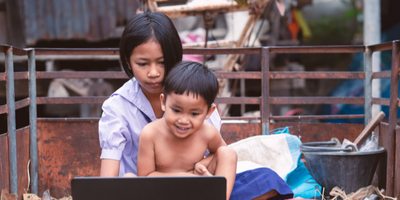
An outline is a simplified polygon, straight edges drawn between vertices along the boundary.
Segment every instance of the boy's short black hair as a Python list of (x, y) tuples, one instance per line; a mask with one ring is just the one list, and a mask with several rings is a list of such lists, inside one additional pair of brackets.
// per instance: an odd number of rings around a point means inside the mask
[(182, 55), (183, 53), (181, 41), (178, 32), (169, 17), (160, 12), (146, 12), (144, 13), (136, 14), (127, 24), (121, 37), (119, 47), (121, 64), (125, 72), (129, 78), (133, 78), (134, 75), (128, 64), (130, 61), (130, 57), (134, 49), (135, 48), (152, 38), (156, 39), (161, 46), (164, 58), (165, 73), (163, 77), (166, 77), (173, 66), (178, 62), (182, 60)]
[(199, 63), (195, 62), (187, 61), (177, 63), (174, 68), (170, 72), (165, 81), (164, 96), (166, 100), (168, 94), (173, 93), (181, 95), (185, 93), (188, 95), (191, 93), (196, 97), (200, 96), (204, 98), (209, 108), (210, 108), (216, 97), (218, 93), (219, 86), (218, 81), (214, 73), (207, 67)]

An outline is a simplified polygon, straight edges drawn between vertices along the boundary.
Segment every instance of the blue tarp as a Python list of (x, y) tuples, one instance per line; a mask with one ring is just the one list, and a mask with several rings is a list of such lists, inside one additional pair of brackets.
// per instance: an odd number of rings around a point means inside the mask
[[(334, 97), (364, 97), (364, 80), (360, 79), (350, 79), (348, 80), (344, 80), (328, 95)], [(364, 105), (356, 104), (335, 104), (333, 105), (328, 105), (324, 106), (323, 114), (364, 114)], [(400, 39), (400, 22), (398, 24), (389, 29), (382, 34), (382, 42), (386, 42)], [(356, 53), (349, 67), (349, 71), (364, 71), (364, 53)], [(392, 58), (392, 51), (382, 51), (381, 54), (381, 71), (391, 70)], [(390, 98), (390, 78), (385, 79), (381, 79), (381, 98)], [(364, 123), (364, 119), (331, 119), (326, 122), (345, 123)], [(389, 106), (382, 106), (382, 110), (388, 117), (389, 113)], [(398, 111), (398, 118), (400, 118), (400, 108)]]

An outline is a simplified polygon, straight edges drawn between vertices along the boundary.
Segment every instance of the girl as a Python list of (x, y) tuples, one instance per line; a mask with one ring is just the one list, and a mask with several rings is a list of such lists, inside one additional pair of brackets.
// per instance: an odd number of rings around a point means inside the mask
[[(175, 64), (182, 60), (182, 47), (180, 38), (171, 20), (164, 14), (157, 12), (150, 13), (146, 12), (134, 16), (126, 26), (120, 41), (120, 60), (124, 70), (130, 79), (104, 102), (102, 107), (103, 113), (99, 123), (99, 139), (102, 150), (100, 176), (104, 177), (129, 176), (137, 176), (137, 160), (139, 135), (144, 126), (150, 122), (162, 117), (164, 113), (161, 108), (160, 95), (164, 89), (164, 79)], [(271, 171), (259, 170), (256, 172), (248, 171), (237, 174), (235, 185), (232, 192), (231, 199), (252, 199), (256, 197), (260, 199), (267, 199), (277, 195), (275, 188), (264, 187), (259, 191), (249, 193), (248, 189), (259, 188), (260, 184), (264, 185), (265, 179), (276, 180), (277, 174)], [(216, 109), (207, 121), (220, 130), (221, 124), (221, 119)], [(205, 160), (211, 161), (214, 154), (209, 154)], [(271, 181), (277, 182), (285, 184), (284, 180)], [(277, 189), (278, 193), (282, 194), (281, 190)]]
[[(103, 113), (99, 123), (99, 131), (100, 145), (102, 149), (101, 158), (101, 165), (100, 176), (122, 176), (128, 173), (133, 174), (137, 174), (137, 158), (139, 135), (143, 127), (150, 122), (162, 117), (164, 112), (161, 109), (160, 95), (163, 91), (163, 87), (164, 79), (175, 64), (182, 60), (182, 45), (178, 34), (171, 20), (165, 15), (158, 12), (152, 13), (143, 13), (135, 15), (127, 25), (121, 38), (120, 45), (120, 59), (124, 70), (130, 79), (109, 98), (104, 103), (102, 107)], [(217, 112), (214, 112), (208, 121), (212, 124), (219, 130), (221, 125), (220, 118)]]

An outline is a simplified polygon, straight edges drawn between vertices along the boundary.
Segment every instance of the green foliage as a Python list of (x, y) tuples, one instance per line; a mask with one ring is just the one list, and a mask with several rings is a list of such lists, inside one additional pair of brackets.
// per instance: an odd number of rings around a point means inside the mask
[(306, 44), (311, 45), (346, 45), (351, 44), (353, 39), (356, 34), (362, 34), (362, 22), (358, 21), (358, 15), (362, 14), (362, 10), (357, 9), (355, 5), (355, 0), (341, 1), (349, 5), (350, 9), (344, 13), (340, 15), (332, 16), (323, 16), (319, 19), (315, 21), (310, 21), (309, 26), (311, 30), (313, 35), (312, 39), (306, 42)]
[[(349, 45), (354, 44), (353, 41), (356, 35), (358, 36), (362, 35), (362, 23), (357, 18), (362, 14), (362, 10), (356, 9), (356, 0), (341, 1), (349, 5), (349, 9), (345, 12), (339, 15), (329, 16), (322, 16), (317, 20), (308, 22), (312, 33), (312, 38), (302, 43), (302, 45)], [(352, 54), (306, 54), (302, 56), (302, 63), (310, 69), (322, 67), (327, 67), (335, 71), (347, 70), (349, 64), (352, 58)]]

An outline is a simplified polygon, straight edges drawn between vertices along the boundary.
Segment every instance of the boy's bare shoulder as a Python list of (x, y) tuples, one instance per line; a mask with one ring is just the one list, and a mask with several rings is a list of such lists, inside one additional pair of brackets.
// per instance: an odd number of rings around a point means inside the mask
[(204, 135), (208, 137), (214, 137), (216, 135), (220, 135), (220, 133), (217, 128), (210, 123), (206, 122), (204, 122), (202, 126), (201, 130), (203, 134)]
[(163, 124), (162, 120), (164, 119), (158, 119), (152, 122), (147, 124), (142, 130), (140, 134), (140, 136), (152, 137), (153, 135), (159, 131), (160, 127), (162, 127), (162, 122)]

